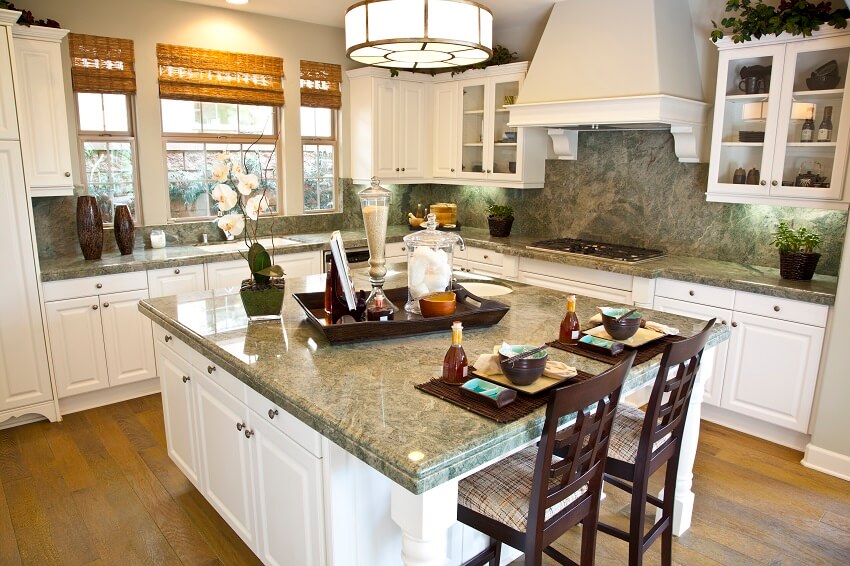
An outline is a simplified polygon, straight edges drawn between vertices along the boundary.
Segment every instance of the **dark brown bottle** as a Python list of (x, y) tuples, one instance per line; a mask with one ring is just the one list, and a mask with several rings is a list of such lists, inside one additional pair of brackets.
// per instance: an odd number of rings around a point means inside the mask
[(452, 343), (444, 358), (441, 380), (449, 384), (458, 385), (463, 384), (468, 378), (468, 361), (462, 346), (462, 323), (459, 321), (454, 321), (452, 325)]
[(366, 321), (386, 321), (393, 320), (395, 310), (391, 307), (381, 289), (377, 288), (375, 291), (374, 302), (366, 307)]
[(804, 120), (801, 130), (801, 137), (800, 141), (803, 143), (814, 142), (815, 140), (814, 108), (812, 111), (812, 115)]
[(576, 299), (575, 295), (569, 295), (566, 302), (567, 310), (564, 318), (560, 325), (558, 341), (567, 344), (576, 344), (580, 336), (580, 326), (578, 318), (575, 312), (576, 304)]

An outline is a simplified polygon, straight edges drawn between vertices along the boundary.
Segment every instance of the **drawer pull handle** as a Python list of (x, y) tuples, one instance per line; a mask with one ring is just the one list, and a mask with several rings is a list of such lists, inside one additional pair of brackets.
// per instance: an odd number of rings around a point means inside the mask
[(725, 325), (728, 323), (725, 320), (721, 320), (721, 325)]
[(395, 168), (395, 171), (398, 172), (399, 172), (400, 168)]
[(402, 166), (401, 171), (404, 172), (405, 170), (404, 166), (403, 168)]
[(188, 376), (182, 376), (182, 380), (184, 384), (189, 382), (192, 379)]
[(237, 431), (241, 432), (245, 427), (246, 429), (246, 425), (238, 421), (236, 425)]
[(249, 439), (254, 435), (254, 432), (251, 430), (246, 428), (244, 432), (245, 437)]
[(109, 302), (105, 302), (103, 305), (104, 308), (108, 308), (110, 303)]
[(732, 322), (731, 326), (735, 328), (737, 328), (738, 324), (737, 322)]
[(765, 180), (761, 180), (759, 184), (762, 186), (766, 186), (767, 185), (767, 181)]
[(96, 286), (97, 289), (101, 289), (103, 287), (102, 283), (97, 283)]
[(269, 409), (268, 414), (268, 415), (270, 419), (274, 419), (279, 413), (280, 412), (276, 409)]
[(781, 309), (780, 306), (776, 305), (773, 308), (774, 311), (776, 312), (780, 312)]
[(166, 343), (172, 340), (172, 336), (170, 335), (165, 335), (164, 339)]
[(211, 365), (207, 368), (208, 373), (211, 374), (215, 371), (216, 371), (216, 367)]
[(484, 259), (488, 259), (489, 257), (489, 255), (484, 255), (483, 257)]
[(452, 173), (456, 171), (454, 170), (456, 169), (452, 168), (450, 170)]
[(179, 275), (180, 273), (180, 269), (174, 269), (174, 274)]
[(98, 305), (92, 305), (92, 310), (98, 310)]
[(64, 174), (64, 175), (66, 178), (71, 177), (71, 172), (66, 171)]
[(778, 186), (778, 184), (779, 184), (777, 180), (772, 180), (771, 185), (774, 186)]
[(695, 291), (691, 290), (689, 292), (689, 296), (695, 296)]
[(402, 246), (401, 249), (401, 251), (406, 251), (406, 247)]

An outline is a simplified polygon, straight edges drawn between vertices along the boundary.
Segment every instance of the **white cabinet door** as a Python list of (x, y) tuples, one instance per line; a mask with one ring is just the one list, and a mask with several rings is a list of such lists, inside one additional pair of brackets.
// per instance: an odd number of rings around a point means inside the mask
[(204, 264), (198, 264), (189, 266), (151, 270), (147, 271), (149, 294), (151, 298), (205, 290)]
[(802, 432), (807, 432), (817, 376), (824, 332), (823, 328), (737, 312), (733, 316), (731, 339), (721, 407), (764, 421)]
[(47, 360), (47, 352), (41, 313), (32, 237), (30, 229), (29, 200), (26, 195), (19, 143), (10, 141), (0, 141), (0, 213), (0, 256), (3, 260), (2, 292), (0, 296), (0, 402), (0, 411), (53, 399)]
[(45, 303), (54, 373), (59, 398), (102, 389), (109, 386), (99, 302), (98, 297), (94, 296)]
[(226, 289), (238, 290), (242, 281), (251, 277), (250, 269), (244, 259), (234, 260), (206, 264), (207, 276), (207, 288), (211, 290), (228, 288)]
[[(655, 296), (653, 308), (659, 311), (706, 320), (716, 318), (718, 323), (729, 324), (732, 319), (732, 310), (725, 309), (663, 297)], [(716, 406), (720, 406), (725, 373), (729, 342), (725, 341), (715, 347), (716, 354), (713, 371), (707, 382), (703, 402)]]
[(399, 105), (399, 113), (397, 121), (399, 127), (397, 165), (401, 170), (397, 175), (402, 177), (415, 178), (422, 178), (426, 176), (426, 149), (429, 138), (426, 120), (427, 96), (426, 85), (421, 83), (401, 82), (398, 87)]
[(372, 93), (374, 138), (373, 158), (373, 170), (372, 174), (382, 180), (399, 176), (400, 167), (396, 165), (396, 155), (399, 141), (397, 120), (399, 100), (397, 94), (398, 86), (395, 80), (387, 79), (375, 79)]
[(434, 131), (433, 156), (433, 177), (452, 178), (456, 176), (459, 161), (458, 142), (458, 83), (454, 82), (435, 84), (433, 91), (433, 117)]
[(298, 277), (322, 273), (321, 258), (321, 252), (317, 251), (307, 252), (288, 254), (283, 254), (274, 256), (273, 261), (283, 268), (287, 277)]
[(323, 528), (323, 496), (321, 459), (315, 457), (269, 423), (264, 418), (252, 413), (251, 424), (254, 461), (259, 546), (256, 552), (264, 564), (300, 566), (325, 564)]
[(254, 495), (251, 477), (251, 444), (245, 435), (248, 409), (238, 400), (200, 373), (193, 375), (195, 383), (197, 416), (201, 463), (200, 468), (202, 490), (208, 500), (243, 540), (252, 548), (256, 547), (253, 499)]
[(7, 34), (5, 26), (0, 29), (0, 140), (19, 140), (19, 134), (16, 113), (16, 105), (12, 78), (11, 59)]
[(169, 456), (193, 484), (200, 489), (198, 474), (198, 459), (195, 423), (193, 372), (191, 365), (167, 347), (159, 345), (157, 349), (166, 436)]
[(138, 309), (139, 300), (148, 299), (148, 291), (141, 290), (100, 296), (100, 301), (106, 359), (110, 387), (157, 377), (151, 320), (141, 314)]
[[(33, 196), (40, 195), (73, 195), (73, 183), (71, 177), (71, 159), (65, 94), (60, 40), (64, 33), (22, 29), (18, 26), (14, 33), (13, 45), (15, 59), (18, 112), (21, 119), (21, 136), (27, 181)], [(43, 34), (50, 35), (59, 35), (59, 39), (50, 40), (30, 37)]]

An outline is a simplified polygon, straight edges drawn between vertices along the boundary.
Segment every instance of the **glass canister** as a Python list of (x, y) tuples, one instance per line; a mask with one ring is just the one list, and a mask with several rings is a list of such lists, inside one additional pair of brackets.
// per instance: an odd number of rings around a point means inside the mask
[(436, 229), (437, 224), (435, 214), (431, 213), (427, 217), (425, 230), (420, 232), (408, 235), (403, 238), (407, 249), (408, 299), (404, 310), (420, 315), (419, 298), (430, 293), (445, 291), (451, 288), (452, 278), (453, 252), (455, 244), (460, 243), (460, 250), (464, 249), (464, 241), (459, 235), (443, 232)]

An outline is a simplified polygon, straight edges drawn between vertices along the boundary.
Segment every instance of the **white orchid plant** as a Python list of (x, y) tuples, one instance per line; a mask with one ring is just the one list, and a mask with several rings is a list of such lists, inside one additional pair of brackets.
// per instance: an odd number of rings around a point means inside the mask
[(225, 151), (216, 156), (211, 175), (216, 184), (210, 191), (211, 196), (217, 204), (219, 212), (215, 222), (229, 239), (242, 235), (248, 249), (247, 254), (242, 254), (248, 263), (255, 284), (259, 286), (268, 285), (271, 277), (282, 277), (284, 273), (281, 267), (273, 264), (269, 253), (258, 241), (257, 235), (259, 214), (270, 210), (270, 205), (266, 195), (267, 188), (260, 180), (256, 174), (246, 172), (246, 167), (234, 160), (229, 152)]

